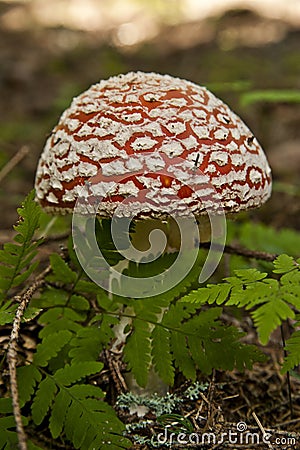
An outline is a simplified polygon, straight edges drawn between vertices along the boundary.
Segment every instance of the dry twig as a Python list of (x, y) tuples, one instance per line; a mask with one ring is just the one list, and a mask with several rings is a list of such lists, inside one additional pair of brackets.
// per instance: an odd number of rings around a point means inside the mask
[(5, 165), (1, 170), (0, 173), (0, 182), (5, 178), (20, 161), (29, 153), (29, 147), (25, 145), (19, 149), (19, 150)]
[(225, 245), (223, 250), (223, 247), (218, 245), (219, 244), (212, 244), (209, 242), (204, 242), (206, 243), (201, 243), (201, 247), (206, 248), (210, 248), (211, 244), (213, 248), (213, 249), (218, 250), (218, 248), (225, 253), (229, 254), (233, 254), (250, 258), (272, 262), (275, 260), (278, 255), (265, 252), (258, 251), (252, 250), (242, 247), (235, 245)]
[(121, 373), (120, 366), (119, 368), (120, 363), (114, 359), (113, 355), (110, 351), (106, 350), (105, 350), (104, 354), (107, 362), (112, 379), (114, 382), (118, 395), (122, 394), (120, 393), (128, 392), (128, 388), (124, 379)]
[(19, 400), (19, 396), (17, 382), (17, 374), (16, 370), (17, 360), (17, 344), (22, 318), (25, 310), (34, 293), (45, 283), (45, 276), (50, 272), (50, 265), (39, 275), (28, 289), (21, 296), (17, 296), (13, 299), (19, 303), (14, 319), (10, 336), (10, 340), (8, 345), (7, 358), (9, 369), (11, 390), (13, 410), (18, 438), (19, 446), (19, 450), (27, 450), (26, 437), (22, 421)]
[[(254, 418), (263, 436), (266, 435), (266, 432), (263, 426), (257, 416), (255, 412), (252, 412), (252, 415)], [(267, 445), (269, 449), (273, 449), (273, 447), (271, 443), (270, 442), (266, 442)]]

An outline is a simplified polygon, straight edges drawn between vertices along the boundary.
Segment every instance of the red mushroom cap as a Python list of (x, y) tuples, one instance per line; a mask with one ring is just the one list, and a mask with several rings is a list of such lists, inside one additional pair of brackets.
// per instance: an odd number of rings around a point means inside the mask
[[(175, 194), (189, 203), (195, 215), (205, 214), (213, 205), (215, 196), (226, 212), (235, 212), (259, 206), (269, 198), (271, 191), (271, 171), (262, 148), (242, 120), (225, 104), (205, 88), (185, 80), (155, 73), (130, 72), (124, 75), (115, 76), (94, 85), (75, 99), (62, 116), (47, 141), (38, 165), (35, 184), (37, 199), (47, 211), (61, 214), (71, 212), (83, 186), (89, 181), (91, 196), (102, 196), (117, 179), (118, 184), (114, 192), (101, 202), (98, 212), (101, 217), (109, 217), (127, 196), (134, 196), (139, 206), (142, 202), (146, 217), (160, 218), (162, 201), (156, 208), (152, 199)], [(192, 163), (195, 168), (197, 189), (201, 184), (202, 192), (193, 192), (193, 187), (187, 179), (187, 186), (183, 186), (181, 181), (185, 170), (190, 169)], [(167, 171), (171, 176), (162, 176), (160, 170)], [(196, 201), (197, 195), (202, 201)], [(126, 215), (126, 207), (122, 214)]]

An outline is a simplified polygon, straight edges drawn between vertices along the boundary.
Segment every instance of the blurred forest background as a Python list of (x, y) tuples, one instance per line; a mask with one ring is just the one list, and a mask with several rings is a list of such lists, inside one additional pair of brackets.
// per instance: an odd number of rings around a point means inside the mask
[(17, 218), (16, 209), (28, 191), (33, 187), (36, 165), (47, 136), (63, 111), (70, 103), (72, 98), (99, 80), (120, 73), (135, 70), (161, 72), (181, 77), (206, 86), (224, 101), (246, 121), (266, 151), (273, 171), (275, 183), (273, 198), (259, 213), (263, 220), (278, 228), (285, 227), (299, 228), (300, 110), (300, 0), (294, 0), (50, 0), (0, 0), (0, 176), (1, 230), (7, 231)]

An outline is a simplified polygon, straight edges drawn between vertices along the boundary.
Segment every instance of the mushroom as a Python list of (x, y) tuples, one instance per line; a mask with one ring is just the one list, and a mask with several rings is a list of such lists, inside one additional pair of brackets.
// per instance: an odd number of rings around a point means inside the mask
[[(100, 218), (125, 217), (135, 218), (135, 233), (131, 236), (133, 245), (142, 252), (150, 246), (145, 236), (158, 227), (166, 236), (169, 249), (178, 249), (182, 233), (172, 215), (185, 216), (183, 204), (199, 223), (201, 241), (210, 241), (210, 213), (217, 215), (222, 211), (229, 214), (258, 207), (268, 199), (271, 193), (271, 172), (264, 152), (252, 133), (237, 115), (225, 104), (204, 87), (185, 80), (155, 73), (132, 72), (112, 77), (92, 86), (72, 101), (71, 105), (63, 114), (47, 141), (38, 165), (35, 184), (37, 200), (47, 212), (61, 214), (72, 213), (78, 202), (82, 204), (84, 213), (96, 213)], [(184, 228), (190, 236), (190, 221)], [(150, 293), (149, 288), (144, 296), (155, 295)], [(138, 279), (133, 283), (139, 288)]]
[[(164, 198), (175, 193), (184, 201), (199, 220), (201, 241), (210, 241), (210, 229), (207, 211), (221, 205), (226, 214), (258, 207), (267, 200), (271, 192), (271, 172), (264, 152), (252, 133), (237, 115), (225, 104), (204, 87), (185, 80), (155, 73), (131, 72), (104, 80), (94, 85), (77, 97), (63, 114), (47, 141), (39, 162), (35, 182), (36, 195), (39, 202), (46, 211), (59, 214), (72, 213), (83, 186), (90, 186), (89, 201), (93, 202), (103, 191), (103, 187), (119, 179), (116, 191), (98, 204), (98, 217), (109, 218), (117, 211), (121, 216), (136, 211), (136, 219), (149, 219), (136, 222), (136, 232), (141, 228), (149, 232), (156, 228), (162, 228), (167, 236), (169, 248), (178, 248), (180, 234), (173, 220), (166, 221), (167, 215), (163, 210)], [(192, 186), (179, 186), (177, 177), (192, 166), (198, 175), (197, 180), (203, 187), (197, 194), (201, 201), (196, 201)], [(148, 248), (148, 240), (134, 238), (139, 235), (138, 231), (133, 237), (133, 243), (141, 250)], [(174, 165), (170, 176), (160, 175), (159, 170)], [(128, 196), (135, 197), (135, 203), (121, 205)], [(147, 173), (134, 174), (143, 165)], [(147, 162), (140, 163), (146, 153)], [(99, 176), (99, 172), (105, 178), (105, 182)]]

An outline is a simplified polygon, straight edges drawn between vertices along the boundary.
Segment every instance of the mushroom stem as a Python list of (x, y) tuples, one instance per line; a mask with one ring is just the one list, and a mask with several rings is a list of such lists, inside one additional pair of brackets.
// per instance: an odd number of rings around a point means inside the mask
[[(179, 227), (175, 219), (171, 217), (166, 221), (163, 221), (152, 219), (145, 221), (137, 221), (135, 227), (135, 231), (132, 235), (132, 245), (140, 251), (148, 251), (150, 246), (149, 239), (150, 233), (155, 230), (161, 230), (165, 235), (167, 242), (166, 247), (163, 253), (169, 253), (177, 251), (180, 249), (182, 240), (182, 235), (186, 235), (194, 232), (194, 219), (188, 218), (181, 222)], [(211, 224), (208, 215), (203, 215), (197, 219), (197, 223), (199, 232), (199, 242), (209, 242), (211, 237)], [(151, 250), (156, 254), (160, 253), (159, 242), (153, 240)]]

